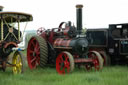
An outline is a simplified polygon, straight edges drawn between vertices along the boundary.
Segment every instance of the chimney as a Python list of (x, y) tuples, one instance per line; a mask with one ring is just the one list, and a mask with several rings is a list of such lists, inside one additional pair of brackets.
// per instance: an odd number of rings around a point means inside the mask
[(77, 30), (80, 35), (82, 31), (82, 11), (83, 5), (79, 4), (80, 5), (76, 5), (76, 13), (77, 25)]
[(1, 6), (0, 7), (0, 11), (3, 11), (3, 8), (5, 7)]

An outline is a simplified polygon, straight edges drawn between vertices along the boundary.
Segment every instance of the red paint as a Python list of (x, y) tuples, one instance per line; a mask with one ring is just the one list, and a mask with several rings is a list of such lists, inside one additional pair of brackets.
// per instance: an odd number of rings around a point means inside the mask
[(9, 42), (5, 44), (4, 47), (5, 48), (6, 48), (11, 45), (15, 46), (13, 47), (18, 47), (18, 45), (14, 42)]
[(101, 48), (89, 48), (90, 53), (91, 51), (95, 51), (99, 52), (104, 60), (103, 65), (106, 65), (106, 60), (107, 62), (106, 58), (107, 56), (102, 53), (104, 52), (105, 53), (106, 52), (105, 49)]
[(56, 59), (56, 69), (59, 74), (63, 74), (71, 72), (70, 71), (70, 65), (69, 56), (67, 56), (67, 54), (63, 52), (64, 53), (60, 53)]
[(69, 44), (70, 46), (71, 39), (59, 38), (57, 38), (54, 42), (54, 46), (63, 47), (70, 47)]
[(68, 32), (70, 28), (68, 27), (66, 27), (63, 31), (63, 32), (65, 36), (68, 36)]
[(87, 63), (92, 62), (94, 61), (90, 58), (87, 59), (83, 58), (77, 58), (79, 59), (75, 59), (74, 62), (77, 63)]
[(90, 57), (93, 61), (92, 62), (94, 66), (95, 70), (99, 70), (100, 69), (99, 65), (99, 61), (97, 56), (92, 52), (89, 52), (88, 57), (89, 59)]
[(35, 38), (31, 38), (31, 40), (29, 42), (27, 50), (27, 57), (28, 65), (30, 68), (31, 69), (37, 68), (35, 67), (40, 64), (40, 48), (39, 44)]

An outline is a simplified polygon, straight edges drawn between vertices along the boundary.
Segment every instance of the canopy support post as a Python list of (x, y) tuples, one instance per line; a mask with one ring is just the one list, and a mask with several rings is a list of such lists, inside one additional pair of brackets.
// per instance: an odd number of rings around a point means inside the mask
[(18, 39), (20, 42), (20, 20), (18, 18)]
[(3, 42), (3, 35), (4, 37), (3, 32), (3, 19), (1, 19), (1, 39)]

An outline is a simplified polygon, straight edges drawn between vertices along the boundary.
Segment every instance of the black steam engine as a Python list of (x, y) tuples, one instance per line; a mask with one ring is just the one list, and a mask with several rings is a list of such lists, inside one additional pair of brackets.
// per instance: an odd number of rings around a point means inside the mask
[[(37, 31), (37, 36), (34, 36), (30, 39), (27, 50), (27, 56), (28, 64), (31, 69), (36, 68), (37, 65), (39, 65), (42, 67), (43, 67), (47, 64), (56, 64), (56, 69), (59, 74), (63, 74), (68, 73), (73, 71), (75, 65), (84, 65), (84, 67), (88, 70), (93, 68), (96, 70), (102, 69), (103, 64), (103, 60), (100, 54), (96, 51), (88, 51), (88, 40), (87, 40), (85, 35), (83, 35), (82, 30), (82, 5), (78, 5), (76, 6), (77, 16), (77, 27), (73, 26), (71, 22), (65, 23), (67, 22), (63, 22), (58, 26), (60, 27), (46, 30), (43, 28), (39, 28)], [(65, 25), (64, 29), (63, 26), (63, 25)]]
[(105, 28), (89, 29), (87, 31), (87, 36), (89, 40), (89, 50), (92, 51), (97, 51), (101, 54), (104, 59), (105, 63), (104, 61), (104, 64), (107, 65), (113, 64), (111, 65), (118, 64), (128, 64), (128, 23), (124, 23), (122, 24), (111, 24), (110, 23), (109, 28)]

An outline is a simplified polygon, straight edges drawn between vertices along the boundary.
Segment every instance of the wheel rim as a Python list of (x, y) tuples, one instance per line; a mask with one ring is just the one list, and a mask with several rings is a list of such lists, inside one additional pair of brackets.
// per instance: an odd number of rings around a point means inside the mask
[(15, 53), (17, 54), (14, 54), (12, 62), (12, 64), (16, 65), (14, 66), (13, 67), (13, 72), (14, 74), (21, 73), (22, 73), (22, 67), (23, 67), (21, 55), (19, 53)]
[(56, 69), (59, 74), (63, 74), (71, 72), (70, 71), (70, 62), (69, 57), (66, 53), (62, 52), (64, 53), (59, 54), (56, 60)]
[(27, 56), (28, 64), (31, 70), (32, 69), (38, 67), (36, 66), (40, 64), (40, 47), (38, 41), (37, 42), (36, 38), (32, 37), (34, 38), (31, 38), (31, 40), (29, 42), (27, 50)]
[[(99, 62), (98, 58), (96, 54), (92, 52), (90, 52), (88, 56), (88, 57), (93, 59), (94, 68), (95, 70), (99, 70), (100, 69)], [(89, 69), (93, 67), (92, 66), (90, 67), (89, 68)], [(88, 69), (88, 68), (87, 67), (87, 69)]]
[(102, 53), (100, 53), (103, 59), (104, 60), (103, 65), (106, 65), (106, 56)]
[(100, 53), (104, 61), (103, 65), (107, 66), (110, 65), (110, 59), (109, 55), (105, 54), (107, 53), (103, 51), (100, 51)]

